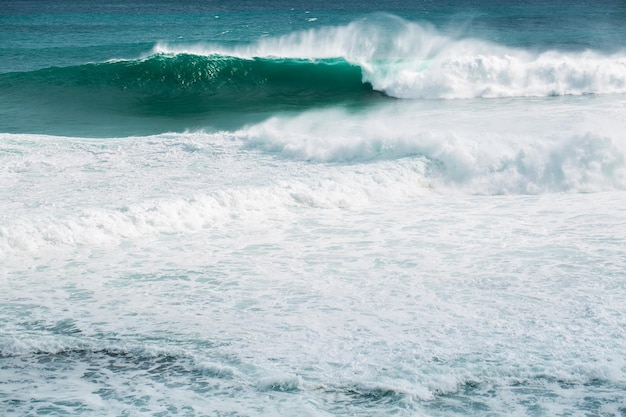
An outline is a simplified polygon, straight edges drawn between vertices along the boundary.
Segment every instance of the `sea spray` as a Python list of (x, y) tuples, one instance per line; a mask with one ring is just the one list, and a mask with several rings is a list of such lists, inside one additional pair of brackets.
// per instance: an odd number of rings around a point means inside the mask
[(528, 51), (482, 40), (444, 34), (428, 24), (404, 21), (390, 16), (388, 21), (383, 20), (373, 23), (367, 20), (357, 21), (345, 26), (314, 29), (269, 39), (265, 38), (245, 46), (225, 46), (217, 44), (171, 45), (162, 43), (155, 46), (153, 53), (188, 53), (201, 56), (228, 55), (244, 58), (343, 59), (362, 68), (364, 82), (372, 83), (373, 88), (395, 98), (453, 99), (457, 98), (534, 97), (591, 94), (620, 94), (626, 92), (626, 55), (622, 52), (608, 54), (590, 51)]

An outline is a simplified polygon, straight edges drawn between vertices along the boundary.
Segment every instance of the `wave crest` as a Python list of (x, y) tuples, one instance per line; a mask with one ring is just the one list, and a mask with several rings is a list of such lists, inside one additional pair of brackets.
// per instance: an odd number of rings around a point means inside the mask
[(248, 45), (225, 45), (213, 43), (190, 45), (170, 45), (161, 43), (155, 46), (153, 53), (189, 53), (202, 56), (217, 54), (229, 55), (250, 59), (255, 57), (317, 59), (340, 58), (362, 68), (364, 82), (370, 83), (375, 89), (395, 98), (430, 99), (450, 99), (576, 95), (626, 93), (626, 55), (622, 53), (606, 55), (591, 51), (581, 52), (562, 52), (556, 51), (536, 52), (512, 48), (481, 40), (444, 34), (428, 24), (409, 22), (393, 16), (373, 20), (363, 19), (343, 26), (314, 29), (274, 38), (265, 38)]

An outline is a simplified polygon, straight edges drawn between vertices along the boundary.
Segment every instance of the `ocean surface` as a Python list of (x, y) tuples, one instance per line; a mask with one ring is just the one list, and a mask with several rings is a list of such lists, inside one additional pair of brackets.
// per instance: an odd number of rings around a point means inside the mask
[(465, 0), (313, 1), (1, 0), (0, 5), (0, 413), (3, 417), (46, 416), (626, 416), (626, 5), (623, 1), (541, 0), (507, 1)]

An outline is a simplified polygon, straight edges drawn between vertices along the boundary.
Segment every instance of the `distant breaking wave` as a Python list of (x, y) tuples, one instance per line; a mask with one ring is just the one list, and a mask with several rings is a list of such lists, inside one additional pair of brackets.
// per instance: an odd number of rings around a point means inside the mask
[(371, 84), (374, 89), (396, 98), (431, 99), (451, 99), (517, 97), (539, 97), (569, 95), (626, 93), (626, 53), (604, 55), (592, 51), (580, 52), (561, 52), (555, 51), (535, 52), (511, 48), (480, 40), (447, 36), (430, 26), (409, 22), (390, 16), (387, 23), (371, 23), (366, 20), (358, 21), (345, 26), (324, 28), (295, 33), (275, 38), (264, 38), (253, 44), (230, 46), (210, 43), (184, 46), (160, 44), (153, 49), (157, 53), (189, 53), (199, 55), (225, 54), (249, 59), (259, 57), (314, 59), (342, 59), (361, 68), (364, 82)]

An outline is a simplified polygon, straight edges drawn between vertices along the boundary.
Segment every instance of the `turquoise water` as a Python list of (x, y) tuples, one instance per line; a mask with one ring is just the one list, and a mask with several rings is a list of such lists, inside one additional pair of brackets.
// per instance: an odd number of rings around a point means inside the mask
[(0, 4), (0, 409), (3, 416), (71, 415), (140, 416), (626, 416), (626, 256), (626, 31), (626, 8), (619, 1), (491, 2), (314, 2), (6, 1)]
[(152, 134), (190, 129), (230, 129), (263, 119), (277, 111), (298, 111), (325, 106), (354, 106), (377, 103), (366, 90), (371, 86), (382, 95), (404, 98), (447, 98), (506, 97), (624, 93), (622, 48), (626, 40), (622, 28), (626, 13), (620, 3), (606, 2), (602, 7), (581, 2), (545, 3), (537, 1), (505, 3), (495, 6), (489, 2), (393, 2), (382, 8), (373, 3), (347, 2), (325, 7), (323, 3), (287, 4), (272, 2), (229, 6), (220, 2), (105, 2), (98, 5), (82, 2), (4, 2), (0, 35), (0, 91), (2, 95), (0, 131), (11, 133), (36, 133), (90, 137)]

